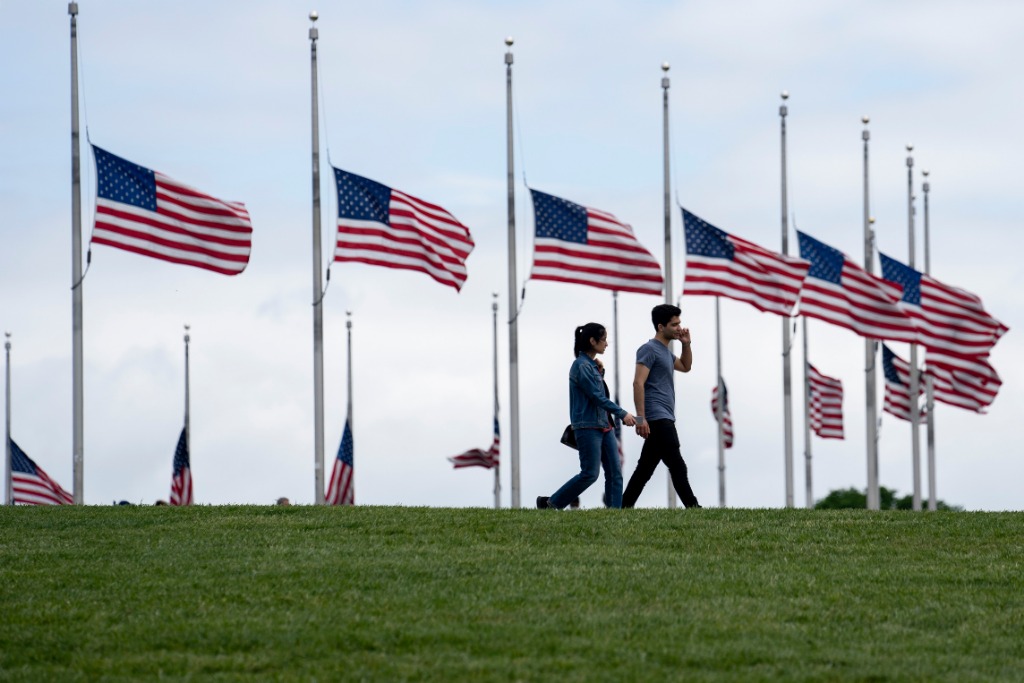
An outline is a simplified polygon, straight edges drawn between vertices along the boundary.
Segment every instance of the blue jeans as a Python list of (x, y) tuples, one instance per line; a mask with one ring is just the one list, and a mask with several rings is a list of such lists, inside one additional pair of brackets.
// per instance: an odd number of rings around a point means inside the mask
[(581, 472), (568, 481), (549, 498), (549, 505), (559, 509), (566, 507), (598, 479), (599, 467), (603, 466), (605, 474), (605, 495), (607, 506), (611, 508), (622, 508), (623, 481), (617, 442), (613, 431), (604, 432), (600, 429), (588, 428), (575, 429), (580, 461)]

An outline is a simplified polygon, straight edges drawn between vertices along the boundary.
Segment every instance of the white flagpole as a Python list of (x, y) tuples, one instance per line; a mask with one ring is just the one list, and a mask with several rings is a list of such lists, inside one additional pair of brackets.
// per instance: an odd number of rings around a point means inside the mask
[(805, 445), (805, 477), (806, 509), (814, 509), (812, 469), (812, 446), (810, 409), (811, 397), (809, 370), (808, 329), (808, 319), (805, 315), (802, 320), (804, 388), (804, 413), (805, 423), (804, 427)]
[(311, 50), (312, 184), (312, 267), (313, 311), (314, 400), (314, 437), (315, 503), (322, 506), (325, 502), (324, 482), (323, 351), (323, 321), (321, 277), (321, 224), (318, 116), (317, 47), (318, 31), (314, 26), (319, 14), (314, 11), (308, 15), (313, 24), (309, 30)]
[(191, 466), (191, 460), (193, 456), (190, 440), (191, 439), (190, 420), (190, 357), (189, 352), (190, 336), (189, 331), (191, 327), (187, 324), (183, 326), (185, 330), (184, 339), (185, 363), (185, 396), (184, 423), (186, 443), (186, 449), (189, 455)]
[[(918, 427), (920, 422), (919, 409), (919, 378), (917, 354), (917, 343), (910, 345), (910, 419), (912, 430), (912, 448), (913, 490), (912, 509), (919, 512), (922, 508), (921, 491), (920, 435)], [(908, 264), (911, 269), (915, 267), (914, 201), (913, 190), (913, 145), (907, 143), (906, 147), (908, 154), (906, 162), (908, 173), (908, 231), (909, 243), (908, 247), (909, 255)]]
[(519, 425), (518, 340), (518, 324), (516, 256), (513, 127), (512, 74), (513, 55), (511, 49), (514, 42), (513, 37), (504, 39), (508, 49), (505, 55), (506, 72), (507, 116), (507, 175), (508, 197), (508, 285), (509, 307), (510, 432), (509, 438), (510, 450), (511, 508), (521, 508), (520, 499)]
[(715, 296), (716, 356), (717, 394), (716, 416), (718, 427), (718, 459), (719, 481), (719, 506), (723, 508), (726, 506), (725, 473), (725, 455), (724, 410), (725, 398), (722, 378), (720, 312), (720, 297)]
[[(866, 450), (867, 462), (867, 509), (880, 510), (877, 400), (876, 377), (876, 365), (877, 343), (872, 339), (865, 339)], [(867, 273), (873, 273), (874, 247), (873, 220), (870, 216), (869, 187), (869, 146), (870, 134), (867, 126), (870, 120), (868, 116), (862, 116), (862, 122), (866, 128), (862, 131), (863, 149), (864, 198), (863, 215), (864, 245), (864, 267)]]
[[(663, 153), (664, 201), (664, 243), (665, 273), (664, 288), (666, 304), (673, 304), (672, 277), (671, 219), (670, 186), (669, 114), (669, 96), (670, 80), (667, 75), (670, 65), (667, 61), (660, 66), (664, 74), (661, 80), (661, 86), (663, 90)], [(674, 510), (677, 506), (677, 496), (671, 477), (667, 477), (668, 508)]]
[[(784, 318), (782, 322), (783, 377), (784, 445), (785, 479), (785, 503), (788, 508), (794, 507), (794, 476), (792, 418), (792, 396), (790, 322), (788, 318)], [(788, 91), (783, 91), (780, 96), (783, 102), (779, 110), (781, 129), (781, 234), (782, 239), (781, 254), (788, 255), (788, 225), (787, 221), (788, 211), (786, 146), (786, 119), (788, 109), (785, 103), (789, 96)]]
[(5, 332), (6, 372), (6, 386), (5, 395), (6, 417), (6, 438), (5, 443), (6, 461), (5, 484), (5, 500), (7, 505), (13, 505), (12, 468), (12, 451), (10, 443), (11, 437), (11, 373), (10, 366), (11, 332)]
[[(494, 416), (496, 421), (498, 418), (499, 400), (498, 377), (498, 326), (497, 322), (498, 304), (498, 293), (493, 293), (492, 308), (493, 338), (493, 373), (494, 395)], [(500, 509), (501, 505), (500, 460), (500, 455), (494, 467), (494, 501), (495, 509)]]
[(347, 352), (347, 392), (348, 398), (347, 405), (346, 420), (349, 426), (350, 431), (354, 434), (353, 429), (353, 387), (352, 364), (352, 328), (351, 311), (346, 311)]
[[(937, 502), (936, 483), (937, 485), (935, 441), (935, 424), (934, 379), (929, 372), (925, 377), (926, 400), (925, 404), (927, 409), (926, 422), (927, 455), (929, 494), (928, 499), (930, 512), (936, 510)], [(924, 197), (924, 252), (925, 266), (924, 273), (930, 276), (930, 245), (929, 222), (929, 198), (930, 184), (927, 179), (929, 174), (928, 170), (921, 170), (924, 177), (923, 187)]]
[(70, 16), (71, 62), (71, 124), (72, 180), (72, 255), (73, 341), (73, 502), (79, 505), (84, 504), (84, 455), (83, 324), (83, 292), (82, 273), (80, 140), (79, 123), (77, 39), (77, 25), (78, 3), (70, 2), (67, 9)]

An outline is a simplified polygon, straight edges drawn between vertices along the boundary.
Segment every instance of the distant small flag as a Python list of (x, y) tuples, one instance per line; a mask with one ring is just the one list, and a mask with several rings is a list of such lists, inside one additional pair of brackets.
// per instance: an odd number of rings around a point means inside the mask
[[(906, 421), (911, 420), (910, 385), (910, 367), (909, 363), (901, 359), (884, 344), (882, 345), (883, 371), (885, 381), (884, 404), (884, 411)], [(919, 389), (918, 393), (919, 415), (922, 419), (926, 417), (926, 407), (920, 405), (920, 396), (924, 391), (923, 375), (919, 373)]]
[(440, 283), (460, 290), (467, 277), (465, 262), (474, 246), (469, 230), (445, 209), (361, 176), (334, 168), (338, 198), (338, 228), (334, 260), (341, 262), (358, 262), (390, 268), (412, 270), (425, 273)]
[(173, 506), (187, 506), (193, 504), (193, 488), (187, 439), (187, 428), (183, 428), (175, 452), (173, 463), (173, 472), (169, 504)]
[(500, 444), (500, 439), (499, 426), (497, 416), (495, 416), (494, 423), (494, 434), (492, 444), (488, 450), (476, 449), (471, 449), (461, 454), (447, 458), (453, 465), (454, 469), (473, 467), (493, 468), (499, 466)]
[(346, 420), (342, 438), (332, 471), (325, 498), (328, 505), (354, 505), (354, 444), (349, 422)]
[[(728, 449), (733, 446), (733, 425), (729, 405), (727, 389), (723, 379), (722, 384), (724, 401), (723, 402), (722, 411), (724, 447)], [(717, 423), (718, 420), (718, 388), (717, 386), (712, 389), (711, 398), (711, 409)]]
[(630, 226), (609, 213), (577, 204), (567, 200), (531, 189), (535, 220), (534, 260), (530, 278), (587, 285), (611, 290), (659, 295), (663, 294), (663, 279), (660, 265), (650, 252), (638, 241)]
[(971, 356), (985, 355), (1009, 328), (987, 312), (978, 296), (964, 290), (944, 284), (892, 258), (879, 253), (883, 277), (902, 286), (903, 290), (900, 304), (917, 326), (921, 343), (929, 349)]
[(798, 231), (801, 257), (810, 262), (810, 269), (800, 294), (800, 315), (820, 319), (850, 330), (863, 337), (909, 342), (917, 341), (917, 331), (911, 318), (898, 306), (902, 289), (897, 285), (872, 275), (853, 262), (842, 252)]
[(47, 475), (45, 471), (29, 458), (13, 440), (9, 438), (8, 443), (11, 453), (11, 475), (14, 503), (37, 505), (54, 505), (73, 504), (73, 497), (58, 484)]
[(776, 253), (716, 228), (685, 209), (682, 209), (687, 251), (684, 295), (720, 296), (746, 302), (765, 312), (787, 316), (791, 315), (809, 267), (808, 263), (802, 259)]
[(248, 212), (242, 203), (219, 200), (161, 174), (133, 163), (93, 145), (97, 171), (97, 206), (92, 242), (118, 248), (165, 261), (193, 266), (228, 275), (240, 274), (249, 262), (252, 228)]
[(843, 398), (843, 390), (841, 380), (823, 375), (812, 365), (808, 364), (808, 373), (810, 388), (810, 425), (813, 432), (821, 438), (844, 439), (842, 406)]

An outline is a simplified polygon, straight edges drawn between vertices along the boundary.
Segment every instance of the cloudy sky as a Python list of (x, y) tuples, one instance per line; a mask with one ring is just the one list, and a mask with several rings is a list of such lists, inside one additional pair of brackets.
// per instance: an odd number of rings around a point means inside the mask
[[(303, 504), (314, 500), (309, 10), (319, 9), (324, 246), (332, 243), (335, 209), (328, 162), (442, 205), (470, 227), (477, 246), (468, 261), (469, 279), (460, 294), (418, 273), (348, 263), (335, 265), (325, 301), (325, 471), (337, 453), (346, 407), (345, 317), (352, 311), (356, 500), (365, 505), (491, 506), (492, 473), (452, 469), (445, 456), (491, 443), (492, 292), (500, 294), (499, 357), (503, 444), (508, 452), (509, 419), (504, 37), (515, 37), (517, 280), (528, 278), (534, 221), (523, 177), (532, 187), (617, 214), (663, 262), (661, 62), (670, 62), (672, 192), (681, 204), (720, 228), (775, 249), (780, 248), (779, 92), (788, 90), (789, 207), (797, 227), (861, 260), (863, 208), (862, 115), (871, 116), (870, 194), (880, 249), (904, 261), (908, 256), (906, 143), (915, 144), (915, 190), (921, 198), (919, 169), (930, 169), (931, 265), (935, 277), (979, 294), (989, 310), (1012, 328), (992, 352), (1005, 386), (987, 416), (940, 405), (936, 412), (938, 497), (971, 510), (1021, 509), (1024, 468), (1017, 421), (1024, 406), (1024, 317), (1020, 185), (1024, 5), (1006, 2), (628, 2), (624, 1), (335, 3), (318, 7), (287, 1), (141, 3), (116, 0), (83, 0), (79, 5), (82, 122), (95, 145), (223, 198), (246, 202), (255, 227), (252, 260), (243, 275), (227, 277), (96, 245), (84, 285), (85, 499), (88, 504), (166, 499), (184, 402), (183, 324), (191, 324), (192, 460), (197, 503), (267, 503), (282, 495)], [(68, 490), (72, 481), (71, 203), (69, 22), (66, 2), (0, 2), (0, 328), (11, 333), (12, 437)], [(550, 282), (527, 282), (519, 329), (522, 502), (549, 494), (578, 469), (575, 454), (557, 442), (565, 422), (573, 326), (594, 320), (612, 326), (610, 292)], [(722, 360), (737, 435), (724, 472), (729, 506), (778, 507), (785, 503), (780, 319), (740, 303), (722, 300)], [(812, 321), (809, 358), (822, 372), (844, 380), (846, 440), (813, 442), (813, 494), (866, 485), (863, 341), (849, 332)], [(716, 431), (708, 400), (715, 376), (714, 300), (683, 295), (684, 321), (693, 331), (694, 370), (676, 378), (678, 425), (694, 489), (705, 506), (718, 503)], [(631, 382), (634, 350), (652, 335), (648, 312), (658, 298), (624, 293), (607, 363), (620, 359), (623, 388)], [(881, 484), (907, 494), (912, 491), (911, 428), (885, 414), (879, 440)], [(801, 375), (794, 371), (795, 503), (805, 504)], [(89, 147), (83, 144), (83, 234), (87, 242), (94, 222), (95, 172)], [(678, 209), (673, 209), (673, 276), (681, 292), (684, 254)], [(643, 506), (665, 506), (667, 480), (661, 467), (639, 501)], [(629, 476), (642, 442), (630, 432), (624, 441)], [(583, 507), (599, 506), (599, 485), (584, 494)], [(503, 505), (510, 505), (508, 467), (502, 469)]]

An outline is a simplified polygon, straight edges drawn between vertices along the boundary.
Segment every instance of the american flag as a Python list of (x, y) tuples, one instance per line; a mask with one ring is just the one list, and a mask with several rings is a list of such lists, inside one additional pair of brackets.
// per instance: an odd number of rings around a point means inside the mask
[(326, 503), (330, 505), (354, 505), (354, 446), (352, 433), (348, 419), (346, 420), (341, 441), (338, 452), (332, 471), (326, 494)]
[(32, 461), (12, 439), (8, 439), (8, 443), (11, 453), (11, 477), (14, 503), (37, 505), (54, 505), (73, 504), (73, 497), (65, 490), (48, 476), (45, 471)]
[(460, 290), (467, 277), (465, 262), (474, 246), (469, 230), (445, 209), (361, 176), (334, 168), (338, 197), (338, 229), (334, 260), (358, 262), (390, 268), (412, 270), (425, 273), (440, 283)]
[(812, 365), (808, 364), (808, 372), (810, 395), (810, 426), (812, 431), (821, 438), (844, 439), (842, 406), (843, 398), (843, 390), (841, 380), (823, 375)]
[(242, 203), (219, 200), (152, 170), (139, 166), (93, 145), (97, 171), (97, 204), (92, 242), (117, 248), (175, 263), (190, 265), (228, 275), (242, 273), (250, 257), (252, 228), (248, 212)]
[(187, 439), (187, 428), (183, 428), (175, 450), (170, 498), (169, 503), (173, 506), (187, 506), (193, 504), (193, 488)]
[(683, 208), (683, 217), (687, 252), (684, 294), (721, 296), (749, 303), (762, 311), (787, 316), (791, 314), (809, 267), (808, 263), (801, 259), (773, 252), (716, 228)]
[[(910, 399), (910, 363), (902, 360), (884, 344), (882, 345), (883, 371), (885, 380), (884, 411), (889, 413), (901, 419), (909, 421), (911, 408)], [(923, 373), (919, 373), (919, 385), (918, 398), (924, 391)], [(923, 419), (926, 415), (926, 407), (919, 404), (919, 416)]]
[(800, 295), (800, 314), (812, 318), (817, 318), (850, 330), (863, 337), (909, 342), (917, 341), (917, 332), (912, 320), (898, 305), (901, 294), (901, 287), (869, 273), (851, 261), (844, 253), (797, 230), (801, 256), (811, 264)]
[(456, 469), (476, 466), (490, 469), (499, 466), (500, 444), (499, 424), (497, 416), (495, 416), (494, 423), (494, 432), (493, 441), (491, 447), (486, 451), (478, 448), (469, 450), (461, 454), (447, 458), (453, 464), (453, 468)]
[(994, 401), (1002, 384), (1001, 378), (989, 362), (988, 353), (981, 356), (965, 356), (929, 349), (925, 353), (926, 373), (933, 378), (933, 396), (934, 400), (981, 413)]
[(900, 304), (917, 326), (919, 334), (919, 342), (929, 349), (971, 356), (985, 355), (1009, 328), (993, 317), (985, 310), (979, 297), (967, 291), (944, 284), (892, 258), (879, 253), (884, 278), (902, 286), (903, 290)]
[(663, 293), (663, 279), (659, 263), (636, 238), (631, 227), (611, 214), (531, 189), (535, 219), (534, 260), (530, 279), (567, 282), (620, 291), (659, 295)]
[[(723, 426), (724, 448), (731, 448), (733, 445), (733, 426), (730, 409), (729, 409), (728, 392), (723, 379), (721, 385), (723, 390), (724, 402), (722, 409)], [(711, 411), (717, 423), (718, 420), (718, 388), (717, 386), (712, 389), (711, 398)]]

